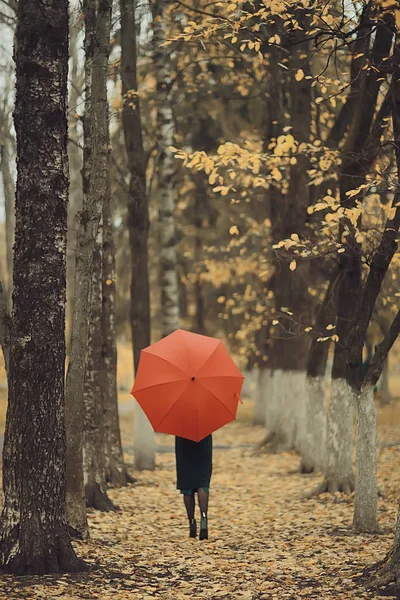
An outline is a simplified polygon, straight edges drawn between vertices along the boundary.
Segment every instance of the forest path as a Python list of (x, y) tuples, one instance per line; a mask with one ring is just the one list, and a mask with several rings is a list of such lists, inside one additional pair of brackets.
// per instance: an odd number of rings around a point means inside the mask
[[(157, 454), (157, 471), (137, 473), (138, 481), (133, 487), (110, 490), (110, 496), (121, 509), (116, 513), (90, 512), (91, 541), (75, 543), (77, 551), (92, 567), (88, 573), (72, 576), (13, 579), (7, 576), (0, 580), (0, 598), (37, 600), (47, 598), (117, 600), (210, 600), (325, 599), (356, 600), (378, 597), (355, 583), (356, 575), (383, 556), (391, 544), (398, 499), (400, 451), (398, 447), (380, 448), (379, 453), (379, 484), (385, 495), (379, 499), (379, 512), (382, 531), (381, 535), (354, 535), (351, 530), (353, 501), (339, 494), (335, 497), (324, 495), (314, 500), (302, 500), (301, 495), (321, 480), (319, 475), (305, 476), (298, 473), (299, 458), (291, 453), (278, 455), (254, 454), (247, 444), (254, 444), (262, 438), (263, 429), (237, 420), (214, 435), (214, 467), (210, 499), (210, 540), (202, 541), (189, 539), (182, 498), (175, 488), (175, 465), (171, 436), (157, 435), (157, 442), (166, 450)], [(379, 436), (389, 442), (400, 438), (399, 426), (382, 425)], [(127, 429), (123, 426), (123, 436), (127, 442)]]

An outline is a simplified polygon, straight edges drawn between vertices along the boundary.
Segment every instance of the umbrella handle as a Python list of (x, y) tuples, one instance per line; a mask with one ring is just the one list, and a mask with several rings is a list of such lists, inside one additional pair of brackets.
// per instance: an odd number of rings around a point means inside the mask
[(243, 404), (243, 402), (240, 396), (236, 391), (234, 395), (236, 397), (237, 397), (240, 403)]

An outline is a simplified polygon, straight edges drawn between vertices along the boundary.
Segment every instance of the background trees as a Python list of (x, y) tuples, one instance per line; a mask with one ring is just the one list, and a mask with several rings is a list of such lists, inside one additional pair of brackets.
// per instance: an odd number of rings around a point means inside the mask
[[(270, 451), (295, 450), (300, 454), (302, 471), (322, 470), (324, 478), (317, 491), (352, 493), (356, 487), (354, 525), (360, 531), (373, 531), (377, 528), (376, 493), (374, 388), (390, 349), (389, 369), (397, 361), (399, 256), (397, 251), (398, 219), (398, 164), (397, 13), (390, 4), (372, 1), (346, 3), (287, 0), (209, 3), (204, 0), (136, 2), (88, 0), (81, 6), (72, 2), (69, 131), (71, 199), (69, 210), (68, 279), (69, 291), (67, 403), (68, 505), (70, 531), (83, 537), (87, 536), (86, 505), (109, 510), (105, 484), (124, 485), (131, 479), (124, 463), (118, 420), (118, 402), (131, 388), (141, 349), (179, 326), (224, 338), (241, 367), (248, 370), (258, 405), (256, 420), (265, 422), (264, 444)], [(10, 289), (14, 156), (13, 131), (10, 125), (12, 68), (2, 89), (0, 124), (3, 134), (1, 159), (7, 245), (1, 264), (7, 295)], [(138, 470), (155, 468), (155, 438), (146, 418), (137, 406), (134, 421), (134, 463)], [(117, 335), (121, 352), (132, 347), (127, 377), (117, 385)], [(358, 430), (355, 478), (353, 460), (353, 405), (356, 409)], [(7, 327), (3, 327), (2, 340), (7, 351)]]

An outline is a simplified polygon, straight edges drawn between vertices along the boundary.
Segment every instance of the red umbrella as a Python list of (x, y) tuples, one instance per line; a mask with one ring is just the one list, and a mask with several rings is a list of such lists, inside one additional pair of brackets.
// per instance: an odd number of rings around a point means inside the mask
[(221, 340), (188, 332), (179, 329), (158, 342), (142, 350), (137, 374), (132, 393), (144, 411), (156, 432), (163, 432), (198, 441), (236, 418), (236, 413), (244, 378), (230, 356)]

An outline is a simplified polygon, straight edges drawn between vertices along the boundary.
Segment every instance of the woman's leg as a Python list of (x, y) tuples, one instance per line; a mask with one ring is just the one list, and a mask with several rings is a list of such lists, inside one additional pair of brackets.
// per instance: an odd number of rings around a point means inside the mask
[(196, 521), (194, 517), (195, 513), (195, 500), (194, 493), (190, 494), (192, 495), (184, 494), (184, 502), (188, 517), (189, 521), (189, 537), (195, 538), (197, 534), (197, 528)]
[(187, 514), (189, 520), (193, 520), (195, 515), (195, 500), (194, 493), (190, 494), (192, 495), (188, 495), (184, 494), (184, 503), (186, 508)]
[(208, 506), (209, 494), (208, 490), (199, 487), (198, 492), (198, 498), (201, 516), (200, 533), (199, 540), (208, 539), (208, 518), (207, 520)]

